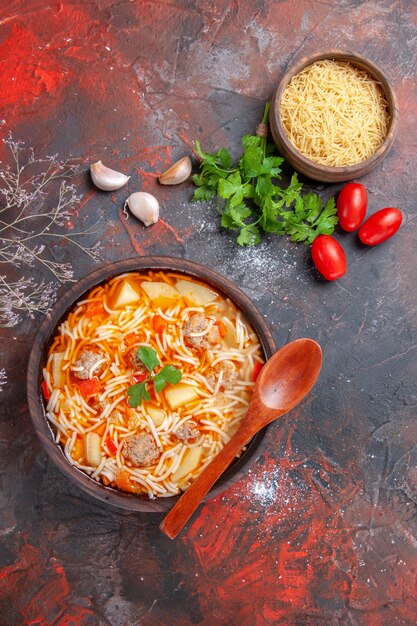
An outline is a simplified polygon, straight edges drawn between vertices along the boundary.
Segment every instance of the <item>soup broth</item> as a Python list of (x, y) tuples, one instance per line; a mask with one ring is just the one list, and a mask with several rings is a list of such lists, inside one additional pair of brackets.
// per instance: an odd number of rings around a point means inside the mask
[(47, 417), (53, 429), (56, 443), (61, 446), (69, 462), (106, 486), (152, 498), (173, 496), (185, 490), (235, 433), (246, 413), (256, 377), (263, 363), (263, 354), (257, 337), (234, 303), (193, 278), (169, 272), (132, 272), (112, 279), (92, 289), (86, 298), (76, 304), (58, 328), (51, 344), (43, 371), (42, 389)]

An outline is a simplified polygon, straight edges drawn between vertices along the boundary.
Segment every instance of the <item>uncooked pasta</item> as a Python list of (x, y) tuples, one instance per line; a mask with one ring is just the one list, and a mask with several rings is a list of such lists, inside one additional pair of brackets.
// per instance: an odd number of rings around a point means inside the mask
[(280, 104), (280, 116), (283, 127), (292, 145), (306, 157), (319, 164), (336, 167), (353, 165), (368, 159), (382, 144), (387, 134), (390, 121), (386, 99), (380, 86), (368, 73), (348, 63), (330, 60), (321, 60), (307, 67), (293, 77), (284, 91)]

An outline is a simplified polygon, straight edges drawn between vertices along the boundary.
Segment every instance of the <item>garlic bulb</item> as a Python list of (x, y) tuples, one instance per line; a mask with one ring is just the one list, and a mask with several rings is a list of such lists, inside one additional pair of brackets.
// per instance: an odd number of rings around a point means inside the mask
[(126, 185), (130, 177), (104, 166), (100, 160), (90, 166), (90, 171), (93, 182), (100, 190), (111, 191), (117, 190)]
[(146, 227), (157, 222), (159, 217), (159, 202), (154, 196), (146, 192), (135, 192), (129, 196), (125, 203), (125, 207), (128, 206), (133, 215), (143, 222)]
[(183, 182), (188, 179), (191, 173), (192, 167), (191, 161), (189, 157), (185, 156), (175, 163), (159, 177), (159, 182), (164, 185), (174, 185), (179, 184)]

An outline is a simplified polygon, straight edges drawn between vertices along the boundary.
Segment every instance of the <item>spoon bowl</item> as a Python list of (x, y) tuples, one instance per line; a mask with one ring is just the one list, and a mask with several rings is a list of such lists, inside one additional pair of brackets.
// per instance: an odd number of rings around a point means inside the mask
[(299, 339), (286, 345), (275, 353), (264, 365), (257, 379), (248, 412), (237, 432), (185, 492), (161, 523), (160, 528), (172, 540), (180, 531), (196, 509), (212, 486), (242, 449), (258, 431), (299, 404), (315, 384), (321, 369), (322, 353), (320, 346), (312, 339)]
[[(259, 375), (252, 399), (252, 404), (256, 396), (266, 408), (276, 411), (288, 412), (302, 400), (315, 383), (321, 367), (322, 359), (322, 352), (319, 344), (310, 339), (298, 339), (286, 345), (278, 351), (266, 362)], [(264, 410), (265, 425), (270, 422), (269, 413)], [(246, 419), (250, 416), (248, 411)], [(273, 419), (279, 416), (275, 414)]]

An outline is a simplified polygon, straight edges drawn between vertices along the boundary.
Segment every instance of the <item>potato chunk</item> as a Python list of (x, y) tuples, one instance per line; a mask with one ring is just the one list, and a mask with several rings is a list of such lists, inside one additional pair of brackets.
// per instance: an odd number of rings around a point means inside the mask
[(54, 353), (52, 356), (52, 367), (51, 367), (53, 383), (54, 387), (63, 388), (65, 383), (65, 374), (62, 369), (65, 353), (61, 352), (59, 353)]
[(163, 282), (145, 282), (141, 285), (145, 292), (152, 301), (155, 306), (162, 308), (166, 308), (174, 305), (180, 296), (179, 292), (175, 288), (168, 284)]
[(140, 295), (133, 286), (128, 280), (123, 280), (117, 292), (112, 308), (116, 309), (120, 309), (126, 306), (134, 304), (140, 301)]
[(171, 410), (175, 410), (184, 405), (191, 402), (198, 400), (199, 397), (195, 390), (190, 385), (184, 384), (177, 384), (177, 385), (170, 387), (165, 390), (165, 397), (171, 409)]
[(223, 317), (222, 320), (224, 324), (226, 329), (226, 333), (224, 337), (224, 340), (227, 345), (232, 348), (238, 348), (239, 346), (236, 336), (235, 327), (231, 321), (227, 317)]
[(175, 483), (181, 480), (197, 468), (200, 463), (202, 456), (203, 452), (203, 448), (199, 446), (195, 446), (197, 447), (190, 448), (185, 452), (180, 464), (178, 468), (171, 477), (171, 481)]
[(217, 294), (203, 285), (186, 280), (180, 279), (176, 281), (176, 288), (181, 295), (186, 299), (189, 305), (194, 306), (201, 306), (213, 302), (217, 298)]
[(101, 446), (101, 438), (96, 432), (90, 432), (85, 435), (84, 439), (84, 443), (86, 456), (87, 464), (93, 467), (98, 467), (100, 464), (102, 459)]
[(155, 427), (159, 427), (163, 422), (166, 416), (166, 412), (162, 409), (157, 407), (151, 406), (147, 406), (145, 410), (151, 419)]

